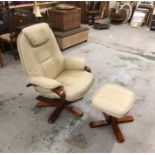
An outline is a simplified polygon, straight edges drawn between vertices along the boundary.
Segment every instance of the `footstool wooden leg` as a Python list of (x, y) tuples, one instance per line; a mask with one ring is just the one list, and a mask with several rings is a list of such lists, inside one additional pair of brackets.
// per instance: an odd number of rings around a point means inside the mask
[(72, 106), (66, 106), (65, 109), (71, 113), (78, 117), (82, 117), (83, 116), (83, 112), (79, 110), (79, 109)]
[(56, 107), (56, 108), (53, 113), (52, 113), (48, 119), (48, 123), (50, 123), (50, 124), (55, 122), (58, 118), (64, 107), (65, 106), (60, 106)]
[(108, 125), (109, 123), (106, 122), (108, 121), (102, 120), (98, 121), (94, 121), (90, 122), (89, 126), (92, 128), (94, 128)]
[(120, 123), (126, 123), (134, 121), (134, 120), (133, 116), (125, 116), (122, 118), (117, 118), (117, 122)]
[(124, 137), (118, 125), (117, 118), (112, 117), (111, 120), (111, 124), (115, 135), (119, 143), (120, 141), (120, 143), (123, 142), (124, 142)]

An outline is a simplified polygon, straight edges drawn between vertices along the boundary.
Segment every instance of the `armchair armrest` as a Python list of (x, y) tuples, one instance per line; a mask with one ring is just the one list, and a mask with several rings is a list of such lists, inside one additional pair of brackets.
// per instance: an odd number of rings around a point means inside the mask
[(85, 66), (84, 69), (85, 70), (90, 73), (91, 73), (91, 68), (87, 66)]
[(45, 77), (32, 77), (28, 79), (28, 85), (26, 86), (32, 86), (30, 85), (36, 86), (40, 86), (44, 88), (52, 90), (58, 88), (58, 87), (62, 87), (63, 89), (63, 85), (59, 82), (53, 79)]
[(86, 62), (84, 58), (78, 57), (65, 57), (65, 61), (64, 59), (65, 63), (65, 68), (69, 70), (84, 70), (85, 66), (86, 66)]

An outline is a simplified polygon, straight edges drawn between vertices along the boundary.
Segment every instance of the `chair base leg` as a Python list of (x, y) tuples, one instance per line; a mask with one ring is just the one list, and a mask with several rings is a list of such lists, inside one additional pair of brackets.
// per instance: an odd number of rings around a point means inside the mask
[[(39, 96), (38, 95), (37, 100), (39, 100), (36, 104), (37, 107), (56, 107), (56, 108), (52, 114), (50, 116), (48, 120), (48, 123), (54, 123), (58, 118), (63, 109), (65, 109), (69, 112), (73, 114), (77, 117), (82, 117), (83, 115), (83, 111), (82, 113), (79, 109), (72, 106), (68, 106), (72, 103), (76, 101), (70, 102), (72, 101), (64, 101), (64, 103), (61, 103), (61, 101), (56, 99), (49, 99)], [(80, 100), (79, 98), (78, 100)]]
[(107, 121), (103, 120), (98, 120), (100, 121), (93, 121), (89, 123), (91, 124), (89, 124), (91, 128), (95, 128), (98, 127), (109, 125)]
[(108, 116), (106, 114), (106, 120), (103, 120), (90, 122), (90, 124), (89, 124), (91, 128), (101, 127), (102, 126), (111, 125), (114, 132), (116, 138), (118, 142), (122, 143), (125, 140), (123, 134), (120, 129), (118, 125), (120, 123), (132, 122), (134, 120), (132, 116), (126, 116), (122, 118), (118, 118), (120, 119), (114, 117)]
[(65, 109), (74, 115), (78, 117), (82, 117), (83, 115), (83, 111), (82, 113), (79, 109), (72, 106), (66, 106)]
[(49, 122), (50, 124), (55, 122), (59, 117), (61, 113), (64, 108), (66, 109), (73, 114), (78, 117), (82, 117), (83, 116), (83, 112), (82, 112), (78, 109), (72, 106), (57, 106), (53, 113), (51, 114), (48, 120), (48, 124)]
[(60, 115), (60, 114), (62, 111), (64, 107), (65, 106), (60, 106), (56, 107), (56, 108), (53, 113), (52, 113), (48, 119), (48, 123), (50, 123), (50, 124), (55, 122), (58, 118)]
[(39, 107), (52, 107), (57, 105), (54, 103), (49, 103), (40, 101), (36, 103), (36, 106)]

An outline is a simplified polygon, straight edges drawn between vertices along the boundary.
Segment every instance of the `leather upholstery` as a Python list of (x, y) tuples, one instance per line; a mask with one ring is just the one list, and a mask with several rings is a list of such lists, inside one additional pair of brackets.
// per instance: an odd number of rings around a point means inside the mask
[(93, 82), (93, 78), (91, 74), (85, 71), (84, 72), (84, 68), (86, 63), (84, 59), (75, 57), (71, 58), (72, 57), (64, 57), (61, 52), (59, 48), (56, 40), (54, 35), (47, 23), (40, 23), (42, 24), (37, 24), (23, 29), (21, 33), (18, 38), (17, 44), (22, 66), (27, 76), (27, 80), (29, 84), (34, 84), (34, 88), (39, 92), (39, 94), (45, 97), (55, 98), (59, 98), (59, 96), (51, 91), (60, 86), (64, 88), (66, 95), (66, 100), (73, 101), (83, 96), (89, 89)]
[[(34, 24), (32, 27), (29, 27), (25, 29), (22, 30), (24, 31), (22, 31), (25, 36), (26, 36), (33, 46), (37, 46), (41, 45), (46, 42), (50, 39), (50, 34), (48, 30), (48, 25), (42, 25), (42, 24), (38, 27), (37, 28)], [(35, 27), (32, 32), (31, 29), (34, 27)]]
[(92, 84), (93, 80), (92, 75), (89, 73), (85, 71), (77, 70), (67, 70), (63, 72), (55, 79), (61, 83), (63, 83), (64, 89), (66, 93), (66, 99), (70, 101), (73, 101), (78, 99), (82, 97), (83, 97), (83, 96), (89, 89)]
[(64, 65), (66, 70), (83, 70), (86, 65), (86, 62), (84, 58), (72, 57), (65, 57), (64, 61)]
[(124, 87), (112, 84), (108, 84), (97, 90), (97, 91), (93, 97), (92, 100), (93, 105), (98, 108), (103, 112), (109, 115), (114, 117), (119, 118), (123, 117), (131, 108), (135, 97), (133, 92)]

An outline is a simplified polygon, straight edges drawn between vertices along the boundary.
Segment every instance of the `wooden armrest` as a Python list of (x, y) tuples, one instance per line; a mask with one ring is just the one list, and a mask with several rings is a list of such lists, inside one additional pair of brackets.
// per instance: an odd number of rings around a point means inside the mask
[(86, 66), (85, 65), (84, 70), (86, 70), (86, 71), (91, 73), (91, 71), (90, 67)]
[(60, 96), (60, 99), (64, 101), (65, 99), (65, 92), (63, 88), (64, 87), (59, 87), (51, 90), (53, 91), (53, 92)]

